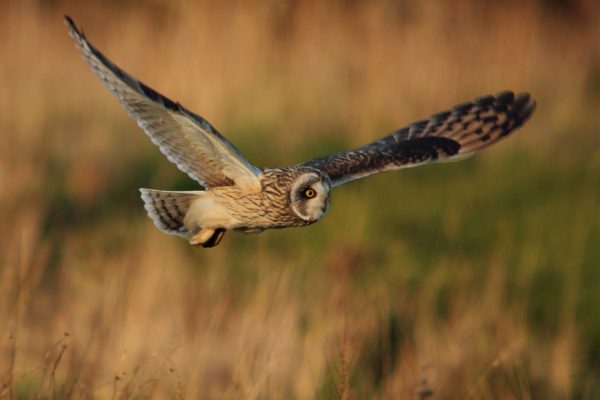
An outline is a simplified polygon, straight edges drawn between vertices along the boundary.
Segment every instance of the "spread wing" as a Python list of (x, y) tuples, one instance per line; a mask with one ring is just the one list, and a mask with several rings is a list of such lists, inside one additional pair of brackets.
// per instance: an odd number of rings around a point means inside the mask
[(122, 70), (114, 64), (91, 44), (67, 15), (65, 19), (71, 35), (84, 58), (101, 81), (119, 101), (123, 107), (167, 157), (172, 162), (181, 170), (207, 188), (236, 184), (256, 191), (260, 190), (260, 176), (263, 172), (245, 159), (235, 147), (204, 119), (177, 103), (158, 93)]
[(333, 187), (380, 172), (416, 166), (435, 161), (450, 161), (468, 156), (504, 138), (524, 123), (534, 111), (536, 104), (529, 94), (525, 93), (515, 95), (507, 90), (494, 96), (483, 96), (471, 102), (458, 105), (448, 111), (435, 114), (428, 119), (414, 123), (370, 144), (349, 151), (329, 155), (309, 161), (302, 165), (319, 169), (329, 176)]

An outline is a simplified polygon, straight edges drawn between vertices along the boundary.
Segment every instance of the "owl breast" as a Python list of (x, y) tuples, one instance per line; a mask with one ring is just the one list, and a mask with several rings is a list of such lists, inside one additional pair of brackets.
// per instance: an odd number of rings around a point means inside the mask
[(247, 193), (234, 186), (213, 188), (207, 192), (212, 200), (207, 212), (227, 217), (219, 219), (228, 222), (224, 227), (228, 229), (234, 229), (245, 232), (259, 232), (265, 229), (307, 225), (307, 222), (298, 217), (290, 208), (288, 192), (278, 179), (265, 179), (261, 191), (257, 193)]

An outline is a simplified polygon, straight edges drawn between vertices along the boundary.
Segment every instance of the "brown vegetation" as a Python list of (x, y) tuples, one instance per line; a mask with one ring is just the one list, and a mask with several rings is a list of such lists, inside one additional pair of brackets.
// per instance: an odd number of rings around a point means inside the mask
[[(0, 398), (241, 398), (245, 399), (380, 398), (598, 398), (600, 394), (600, 184), (600, 10), (596, 1), (444, 2), (428, 1), (332, 1), (202, 2), (149, 0), (140, 2), (9, 1), (0, 5), (0, 133)], [(133, 75), (208, 119), (260, 167), (292, 164), (329, 151), (357, 145), (461, 101), (506, 89), (531, 92), (539, 101), (534, 119), (509, 140), (467, 161), (388, 174), (336, 189), (328, 216), (309, 228), (265, 232), (255, 236), (230, 235), (213, 250), (191, 248), (179, 238), (160, 234), (145, 215), (136, 188), (184, 189), (196, 186), (169, 164), (122, 110), (81, 60), (61, 21), (64, 12), (72, 16), (101, 50)]]

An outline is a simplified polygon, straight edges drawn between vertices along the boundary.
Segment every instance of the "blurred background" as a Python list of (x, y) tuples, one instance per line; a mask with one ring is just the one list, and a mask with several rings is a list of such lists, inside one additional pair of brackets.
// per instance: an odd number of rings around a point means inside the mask
[[(279, 1), (249, 2), (20, 0), (0, 4), (0, 254), (0, 398), (209, 398), (230, 399), (565, 398), (600, 399), (600, 3), (594, 0), (480, 1)], [(536, 114), (516, 135), (466, 161), (387, 173), (335, 189), (329, 214), (313, 226), (248, 235), (228, 234), (216, 249), (191, 248), (185, 240), (160, 233), (145, 215), (138, 187), (178, 190), (198, 188), (162, 156), (83, 62), (62, 22), (68, 13), (107, 56), (142, 81), (208, 119), (258, 167), (295, 164), (329, 152), (367, 143), (407, 124), (476, 97), (506, 89), (531, 92), (538, 102)]]

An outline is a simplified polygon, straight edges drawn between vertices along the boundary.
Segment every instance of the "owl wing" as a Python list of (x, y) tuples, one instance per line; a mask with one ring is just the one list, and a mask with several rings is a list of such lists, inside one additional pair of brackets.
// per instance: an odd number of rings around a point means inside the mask
[(123, 107), (172, 163), (206, 188), (237, 184), (257, 192), (261, 188), (259, 177), (262, 173), (261, 169), (254, 166), (241, 155), (239, 151), (206, 120), (190, 111), (180, 104), (169, 99), (137, 80), (115, 65), (90, 43), (67, 15), (65, 20), (71, 35), (84, 58), (101, 81), (119, 101)]
[(303, 165), (321, 170), (330, 178), (332, 185), (336, 186), (380, 172), (416, 166), (431, 162), (450, 161), (466, 157), (504, 138), (524, 123), (534, 111), (536, 104), (529, 94), (523, 93), (515, 95), (510, 90), (493, 96), (484, 96), (469, 102), (457, 105), (450, 110), (432, 115), (429, 119), (420, 121), (398, 130), (381, 139), (362, 147), (344, 152), (329, 155), (309, 161)]

